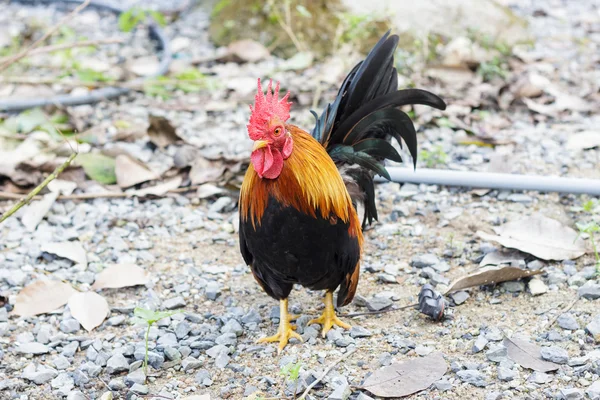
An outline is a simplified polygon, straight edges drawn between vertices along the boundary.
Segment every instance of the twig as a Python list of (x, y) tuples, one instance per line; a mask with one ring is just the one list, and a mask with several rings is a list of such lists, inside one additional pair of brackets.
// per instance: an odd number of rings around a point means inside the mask
[(175, 85), (183, 83), (200, 84), (206, 83), (206, 79), (148, 79), (142, 82), (136, 81), (92, 81), (94, 82), (75, 80), (63, 80), (63, 78), (42, 78), (23, 76), (0, 76), (0, 83), (10, 83), (36, 85), (45, 85), (58, 84), (70, 87), (78, 87), (82, 86), (91, 87), (119, 87), (128, 88), (134, 90), (143, 90), (149, 85), (155, 84), (160, 85)]
[(547, 328), (550, 328), (557, 320), (561, 315), (567, 312), (572, 309), (575, 304), (576, 304), (580, 297), (578, 293), (573, 300), (562, 310), (555, 315), (550, 321), (547, 326)]
[(37, 194), (53, 180), (57, 178), (70, 164), (74, 160), (78, 153), (73, 152), (70, 156), (64, 163), (59, 166), (41, 183), (35, 188), (26, 196), (5, 213), (0, 216), (0, 223), (2, 223), (26, 204), (30, 202)]
[(309, 385), (303, 393), (301, 397), (298, 398), (298, 400), (302, 400), (306, 398), (311, 389), (315, 386), (326, 377), (329, 372), (338, 364), (351, 355), (358, 349), (354, 348), (350, 350), (343, 355), (339, 358), (325, 370), (321, 376)]
[[(68, 43), (66, 43), (55, 45), (51, 45), (37, 48), (30, 51), (23, 57), (30, 56), (64, 50), (72, 48), (81, 47), (93, 46), (107, 44), (116, 44), (125, 42), (120, 38), (110, 38), (106, 39), (90, 40)], [(6, 57), (0, 58), (0, 63), (8, 62), (13, 56), (8, 56)]]
[(16, 55), (3, 62), (0, 66), (0, 71), (2, 71), (14, 63), (25, 57), (30, 52), (37, 47), (74, 17), (78, 14), (90, 4), (91, 0), (86, 0), (77, 7), (70, 13), (62, 19), (56, 24), (48, 30), (45, 34), (26, 49), (25, 49)]
[(380, 314), (397, 311), (406, 309), (411, 308), (418, 306), (418, 302), (414, 304), (406, 305), (406, 306), (390, 308), (382, 310), (376, 311), (363, 312), (346, 314), (340, 314), (339, 317), (352, 317), (370, 315), (375, 315)]

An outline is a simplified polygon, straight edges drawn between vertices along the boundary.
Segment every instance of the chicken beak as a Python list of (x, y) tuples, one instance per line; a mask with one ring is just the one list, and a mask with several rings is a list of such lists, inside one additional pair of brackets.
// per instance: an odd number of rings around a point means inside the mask
[(254, 143), (254, 145), (252, 151), (255, 151), (261, 148), (263, 148), (269, 145), (269, 141), (265, 140), (256, 140)]

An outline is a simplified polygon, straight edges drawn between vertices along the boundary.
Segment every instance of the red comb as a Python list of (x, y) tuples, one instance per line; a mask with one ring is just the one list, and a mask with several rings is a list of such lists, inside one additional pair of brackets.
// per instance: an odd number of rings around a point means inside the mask
[(267, 123), (276, 115), (282, 122), (287, 121), (290, 116), (289, 112), (292, 103), (287, 101), (290, 94), (289, 90), (282, 99), (279, 99), (280, 84), (277, 81), (274, 93), (272, 90), (272, 80), (269, 81), (266, 96), (263, 92), (260, 79), (258, 79), (257, 90), (254, 107), (250, 106), (252, 112), (247, 126), (250, 139), (257, 140), (264, 136), (264, 131)]

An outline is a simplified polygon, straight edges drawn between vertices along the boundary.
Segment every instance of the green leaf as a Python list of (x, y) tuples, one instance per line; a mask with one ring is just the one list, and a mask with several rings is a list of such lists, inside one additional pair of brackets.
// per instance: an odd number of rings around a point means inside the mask
[(181, 312), (180, 310), (174, 311), (153, 311), (139, 307), (134, 308), (134, 316), (144, 321), (150, 325), (164, 318), (169, 317), (173, 315)]
[(107, 76), (100, 72), (87, 68), (83, 69), (77, 71), (76, 73), (79, 80), (86, 83), (105, 82), (111, 80)]
[(161, 13), (155, 10), (147, 10), (147, 12), (154, 20), (159, 26), (163, 27), (167, 25), (167, 23), (164, 15)]
[(124, 32), (129, 32), (133, 30), (138, 24), (140, 22), (145, 19), (145, 13), (138, 7), (133, 7), (128, 10), (120, 14), (118, 20), (118, 25), (120, 30)]
[(38, 108), (34, 108), (23, 112), (17, 117), (17, 132), (28, 133), (32, 131), (41, 125), (47, 122), (47, 116), (42, 110)]
[(302, 5), (298, 4), (296, 7), (296, 9), (300, 15), (306, 18), (308, 18), (312, 17), (312, 14)]
[(79, 154), (76, 159), (82, 166), (87, 176), (96, 181), (103, 184), (112, 184), (116, 183), (115, 165), (115, 161), (113, 158), (97, 153), (86, 153), (84, 154)]

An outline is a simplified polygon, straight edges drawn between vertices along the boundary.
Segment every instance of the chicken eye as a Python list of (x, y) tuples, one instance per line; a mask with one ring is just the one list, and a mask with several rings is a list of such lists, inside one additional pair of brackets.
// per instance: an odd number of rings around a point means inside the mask
[(281, 134), (282, 130), (279, 126), (278, 129), (277, 127), (274, 131), (274, 135), (276, 136), (279, 136)]

